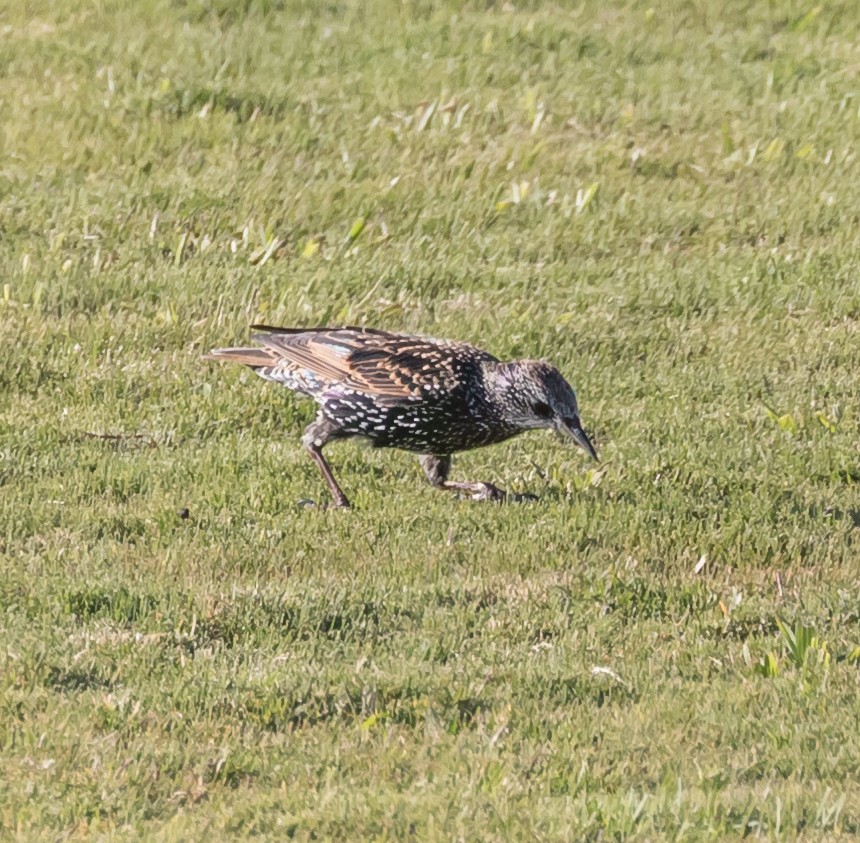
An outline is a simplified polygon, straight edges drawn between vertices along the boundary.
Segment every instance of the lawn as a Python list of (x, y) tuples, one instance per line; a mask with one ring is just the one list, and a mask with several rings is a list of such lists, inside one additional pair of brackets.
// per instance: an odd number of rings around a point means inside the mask
[[(0, 838), (22, 840), (568, 840), (833, 839), (860, 835), (860, 7), (852, 0), (495, 2), (230, 0), (21, 0), (0, 6)], [(298, 439), (314, 407), (245, 370), (200, 360), (211, 347), (246, 344), (251, 324), (359, 324), (473, 341), (502, 358), (545, 357), (574, 384), (601, 463), (544, 431), (458, 457), (452, 479), (487, 480), (541, 497), (524, 504), (475, 503), (428, 487), (414, 456), (342, 442), (327, 450), (354, 510), (303, 507), (328, 493)]]

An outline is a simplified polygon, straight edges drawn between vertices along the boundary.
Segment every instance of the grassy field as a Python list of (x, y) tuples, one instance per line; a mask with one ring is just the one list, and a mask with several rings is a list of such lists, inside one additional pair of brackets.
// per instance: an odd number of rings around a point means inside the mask
[[(0, 4), (0, 762), (0, 837), (22, 840), (192, 839), (419, 840), (832, 839), (860, 835), (860, 13), (854, 0), (530, 3), (243, 0), (25, 0)], [(537, 503), (501, 506), (460, 500), (427, 487), (414, 456), (347, 443), (330, 447), (330, 458), (356, 508), (347, 512), (301, 508), (327, 491), (298, 439), (314, 408), (246, 371), (200, 361), (209, 347), (245, 343), (252, 321), (289, 325), (349, 322), (472, 340), (501, 357), (546, 357), (578, 388), (583, 420), (603, 456), (599, 466), (545, 432), (459, 457), (453, 475), (540, 494)]]

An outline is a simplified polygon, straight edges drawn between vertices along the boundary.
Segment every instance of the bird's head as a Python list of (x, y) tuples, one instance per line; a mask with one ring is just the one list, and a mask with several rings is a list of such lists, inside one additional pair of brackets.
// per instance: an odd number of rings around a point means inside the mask
[(577, 401), (574, 390), (556, 368), (542, 361), (523, 360), (497, 365), (494, 371), (488, 374), (488, 379), (508, 422), (523, 430), (547, 428), (556, 430), (579, 446), (594, 459), (598, 459), (596, 451), (582, 427), (580, 422)]

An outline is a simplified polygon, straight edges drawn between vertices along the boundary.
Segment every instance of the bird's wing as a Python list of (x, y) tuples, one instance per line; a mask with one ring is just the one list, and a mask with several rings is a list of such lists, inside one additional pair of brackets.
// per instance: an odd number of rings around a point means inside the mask
[(371, 395), (383, 404), (395, 405), (413, 400), (419, 396), (448, 391), (455, 388), (460, 381), (464, 362), (496, 361), (491, 355), (463, 343), (357, 328), (342, 328), (309, 330), (273, 329), (253, 325), (268, 332), (252, 336), (268, 354), (277, 356), (287, 368), (310, 370), (317, 378)]

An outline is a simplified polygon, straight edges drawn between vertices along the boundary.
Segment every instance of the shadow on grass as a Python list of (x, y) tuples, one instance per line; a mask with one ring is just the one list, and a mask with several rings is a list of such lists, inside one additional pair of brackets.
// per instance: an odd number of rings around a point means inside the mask
[(120, 624), (127, 625), (137, 623), (157, 610), (161, 602), (155, 595), (146, 593), (141, 594), (131, 592), (124, 587), (112, 590), (100, 589), (88, 589), (72, 592), (65, 597), (63, 607), (66, 612), (75, 616), (83, 623), (96, 619), (108, 619)]
[(78, 692), (89, 690), (107, 690), (113, 687), (112, 683), (90, 671), (66, 670), (55, 666), (50, 669), (46, 678), (45, 685), (54, 690), (65, 693)]

